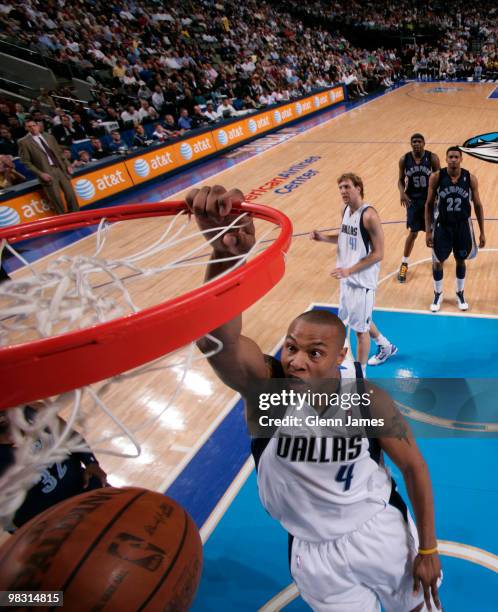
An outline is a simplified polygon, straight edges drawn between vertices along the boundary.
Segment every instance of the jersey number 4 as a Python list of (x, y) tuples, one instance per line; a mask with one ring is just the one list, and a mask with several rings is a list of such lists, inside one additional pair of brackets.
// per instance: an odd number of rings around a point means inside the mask
[(344, 483), (344, 491), (348, 491), (350, 489), (353, 476), (354, 462), (353, 464), (341, 466), (338, 471), (336, 476), (335, 481), (340, 483)]

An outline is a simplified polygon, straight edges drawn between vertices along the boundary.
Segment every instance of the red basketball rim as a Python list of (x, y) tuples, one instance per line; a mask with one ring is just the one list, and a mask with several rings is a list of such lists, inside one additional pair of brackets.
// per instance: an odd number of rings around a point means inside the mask
[[(279, 236), (264, 250), (244, 265), (225, 275), (191, 291), (149, 308), (91, 327), (25, 343), (0, 348), (0, 370), (2, 374), (2, 393), (0, 399), (0, 410), (63, 393), (113, 376), (159, 358), (200, 337), (242, 312), (268, 292), (283, 276), (285, 269), (285, 256), (291, 241), (292, 225), (288, 217), (280, 211), (261, 205), (251, 203), (233, 207), (235, 213), (248, 212), (254, 217), (276, 224), (280, 227)], [(161, 202), (116, 207), (73, 213), (0, 230), (0, 238), (13, 242), (96, 224), (103, 218), (111, 222), (147, 217), (173, 215), (186, 210), (185, 202)]]

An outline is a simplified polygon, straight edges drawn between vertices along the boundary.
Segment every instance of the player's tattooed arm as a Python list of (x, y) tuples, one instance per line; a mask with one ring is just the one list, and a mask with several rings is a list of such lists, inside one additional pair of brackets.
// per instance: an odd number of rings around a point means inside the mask
[(401, 443), (412, 444), (413, 438), (409, 426), (393, 400), (385, 390), (373, 384), (369, 381), (368, 386), (370, 401), (370, 417), (383, 424), (376, 429), (372, 428), (368, 436), (376, 437), (380, 439), (392, 439)]
[(404, 441), (408, 444), (410, 444), (410, 439), (408, 433), (408, 429), (407, 424), (398, 410), (396, 409), (392, 417), (390, 427), (390, 431), (392, 436), (398, 440)]
[[(409, 426), (387, 393), (382, 390), (374, 390), (373, 417), (383, 414), (387, 417), (384, 433), (381, 431), (379, 441), (382, 448), (402, 473), (415, 516), (415, 520), (419, 537), (419, 544), (421, 549), (431, 549), (437, 546), (437, 542), (435, 530), (434, 505), (431, 481), (427, 465), (418, 448)], [(422, 580), (425, 592), (427, 584)], [(368, 383), (369, 389), (373, 386)]]

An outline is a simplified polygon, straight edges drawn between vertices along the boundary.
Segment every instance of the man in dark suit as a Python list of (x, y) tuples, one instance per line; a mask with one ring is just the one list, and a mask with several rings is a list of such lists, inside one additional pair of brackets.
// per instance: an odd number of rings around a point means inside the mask
[(83, 139), (85, 136), (80, 134), (76, 134), (71, 123), (70, 117), (66, 115), (61, 115), (61, 122), (59, 125), (55, 125), (51, 130), (52, 134), (61, 146), (69, 147), (74, 141), (79, 139)]
[(68, 212), (74, 212), (79, 210), (78, 203), (69, 178), (73, 171), (69, 162), (65, 159), (59, 146), (54, 137), (46, 133), (42, 133), (37, 122), (29, 118), (25, 123), (28, 134), (18, 141), (19, 152), (21, 160), (27, 169), (37, 176), (42, 186), (49, 204), (56, 214), (62, 214), (66, 212), (63, 200), (61, 196), (61, 188), (65, 196)]
[(18, 149), (16, 140), (12, 136), (10, 130), (6, 127), (1, 126), (0, 129), (0, 154), (5, 155), (9, 155), (15, 157), (18, 155)]

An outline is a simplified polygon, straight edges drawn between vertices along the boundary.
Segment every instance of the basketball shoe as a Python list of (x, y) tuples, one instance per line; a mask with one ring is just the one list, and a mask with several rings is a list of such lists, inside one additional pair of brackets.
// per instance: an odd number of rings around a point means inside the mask
[(398, 348), (393, 344), (390, 344), (386, 346), (379, 345), (376, 354), (371, 357), (368, 361), (368, 365), (375, 366), (380, 365), (386, 361), (398, 352)]
[(456, 294), (458, 308), (463, 311), (464, 311), (468, 310), (469, 306), (464, 297), (464, 292), (462, 291), (457, 291)]
[(407, 273), (408, 269), (408, 264), (406, 263), (402, 263), (400, 267), (399, 273), (398, 276), (398, 280), (401, 284), (406, 282)]
[(441, 304), (443, 300), (443, 293), (441, 292), (434, 292), (434, 299), (430, 306), (431, 313), (432, 312), (437, 312), (440, 310)]

